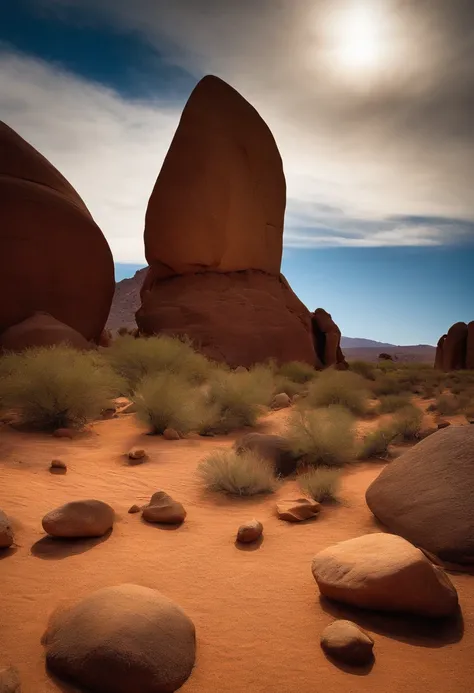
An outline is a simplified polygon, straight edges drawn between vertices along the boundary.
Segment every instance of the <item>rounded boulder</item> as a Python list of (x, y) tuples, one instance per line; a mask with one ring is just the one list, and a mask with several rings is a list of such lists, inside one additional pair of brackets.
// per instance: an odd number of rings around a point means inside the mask
[(104, 502), (96, 500), (84, 500), (66, 503), (45, 515), (42, 521), (43, 528), (51, 537), (66, 538), (100, 537), (106, 534), (113, 526), (115, 515), (113, 508)]

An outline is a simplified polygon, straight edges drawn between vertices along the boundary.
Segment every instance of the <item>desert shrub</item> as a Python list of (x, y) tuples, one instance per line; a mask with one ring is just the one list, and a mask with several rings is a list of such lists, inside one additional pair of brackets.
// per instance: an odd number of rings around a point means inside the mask
[(345, 407), (351, 412), (356, 415), (363, 415), (367, 413), (369, 409), (369, 400), (370, 394), (367, 388), (367, 382), (360, 375), (347, 371), (340, 371), (329, 369), (320, 374), (317, 380), (310, 385), (305, 403), (311, 407), (317, 408), (338, 405)]
[(445, 393), (438, 396), (433, 404), (428, 407), (428, 411), (436, 411), (440, 414), (446, 416), (454, 415), (463, 410), (463, 401), (461, 397), (449, 393)]
[(381, 414), (388, 413), (392, 413), (410, 404), (411, 402), (411, 395), (402, 393), (398, 394), (382, 395), (380, 398), (380, 402), (378, 408), (378, 412)]
[(136, 339), (128, 334), (116, 339), (103, 353), (105, 357), (117, 373), (128, 381), (131, 392), (145, 377), (153, 376), (162, 373), (181, 375), (191, 382), (200, 383), (206, 379), (212, 367), (211, 363), (202, 355), (197, 352), (187, 343), (177, 338), (162, 336)]
[(165, 372), (143, 379), (133, 397), (138, 417), (148, 425), (153, 433), (161, 434), (167, 428), (172, 428), (181, 434), (185, 434), (193, 430), (199, 430), (205, 423), (209, 414), (208, 409), (203, 391), (191, 383), (184, 376)]
[(393, 441), (397, 435), (397, 431), (394, 426), (384, 425), (377, 429), (368, 433), (363, 440), (358, 453), (358, 459), (369, 459), (373, 458), (382, 459), (386, 459), (389, 454), (389, 446)]
[(380, 397), (383, 396), (400, 394), (403, 390), (400, 380), (396, 373), (390, 373), (378, 374), (372, 385), (372, 390), (376, 396)]
[(368, 380), (375, 380), (377, 374), (375, 369), (374, 364), (359, 360), (355, 360), (348, 363), (350, 370), (358, 374), (364, 378)]
[(338, 469), (326, 467), (321, 467), (307, 471), (298, 477), (299, 485), (304, 494), (321, 503), (328, 501), (336, 500), (338, 491), (340, 484), (340, 472)]
[(208, 384), (207, 397), (208, 418), (201, 430), (225, 433), (242, 427), (255, 425), (262, 408), (269, 405), (273, 396), (275, 384), (271, 370), (265, 366), (257, 366), (246, 372), (225, 372), (217, 370), (213, 373)]
[(314, 379), (318, 373), (315, 368), (303, 362), (294, 361), (283, 364), (279, 367), (276, 374), (284, 377), (296, 383), (304, 384)]
[(314, 466), (340, 467), (354, 459), (354, 417), (342, 406), (330, 406), (326, 408), (312, 410), (306, 409), (294, 411), (288, 420), (287, 429), (287, 437), (293, 454), (300, 459), (303, 464)]
[(416, 440), (421, 432), (423, 423), (423, 411), (414, 405), (410, 405), (398, 411), (393, 420), (394, 430), (396, 433), (396, 437), (404, 441), (411, 441)]
[(305, 385), (294, 381), (284, 376), (276, 375), (274, 378), (274, 394), (282, 393), (282, 392), (286, 393), (290, 397), (294, 397), (294, 395), (304, 393), (306, 389)]
[(197, 472), (207, 490), (224, 492), (233, 495), (248, 496), (274, 492), (277, 487), (278, 483), (274, 476), (272, 466), (265, 460), (258, 456), (255, 452), (247, 450), (243, 451), (239, 454), (234, 450), (215, 450), (211, 453), (198, 465)]
[(16, 411), (24, 424), (36, 428), (48, 430), (63, 427), (80, 427), (89, 421), (97, 418), (103, 409), (110, 405), (111, 400), (120, 395), (124, 387), (123, 381), (100, 357), (96, 352), (81, 352), (61, 346), (46, 348), (29, 349), (21, 354), (13, 354), (2, 359), (2, 369), (3, 375), (0, 379), (0, 399), (3, 407)]

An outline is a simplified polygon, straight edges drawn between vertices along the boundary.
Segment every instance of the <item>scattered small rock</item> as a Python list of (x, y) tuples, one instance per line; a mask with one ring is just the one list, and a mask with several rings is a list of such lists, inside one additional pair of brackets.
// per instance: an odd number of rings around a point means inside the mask
[(281, 409), (289, 407), (291, 403), (291, 398), (285, 393), (283, 392), (275, 395), (271, 404), (271, 409)]
[(283, 500), (278, 503), (276, 507), (278, 517), (283, 520), (290, 522), (298, 522), (317, 517), (319, 514), (321, 507), (320, 503), (306, 498), (302, 498), (294, 500), (292, 499)]
[(71, 439), (75, 438), (78, 434), (78, 431), (74, 429), (70, 428), (59, 428), (53, 431), (53, 436), (57, 438), (67, 438)]
[(142, 461), (146, 458), (146, 451), (143, 449), (137, 448), (133, 448), (128, 452), (128, 456), (129, 460), (131, 460), (135, 462)]
[(10, 522), (7, 516), (4, 512), (0, 510), (0, 549), (8, 548), (12, 546), (14, 539), (13, 531), (11, 527)]
[(443, 420), (439, 420), (437, 426), (438, 430), (440, 430), (448, 427), (451, 425), (449, 421)]
[(167, 440), (173, 441), (176, 440), (180, 440), (180, 436), (178, 432), (174, 429), (170, 428), (166, 428), (163, 433), (163, 438)]
[(10, 666), (5, 668), (0, 667), (0, 693), (21, 693), (21, 684), (18, 671), (15, 667)]
[(153, 523), (176, 524), (181, 524), (184, 520), (186, 516), (186, 512), (182, 504), (172, 499), (168, 494), (163, 491), (158, 491), (152, 495), (150, 502), (143, 510), (143, 518), (147, 521)]
[(67, 503), (45, 515), (42, 521), (43, 529), (52, 537), (70, 538), (101, 537), (111, 529), (114, 523), (115, 515), (113, 508), (104, 502), (96, 500), (84, 500)]
[(241, 543), (251, 543), (257, 541), (262, 536), (263, 530), (263, 526), (261, 522), (254, 519), (251, 521), (241, 525), (238, 530), (237, 535), (237, 541)]
[(353, 622), (346, 620), (337, 620), (325, 628), (321, 636), (321, 647), (325, 653), (345, 663), (352, 665), (365, 665), (372, 661), (373, 657), (373, 650), (374, 642), (368, 633), (361, 629)]
[(128, 511), (129, 514), (132, 514), (140, 512), (141, 508), (136, 504), (135, 504), (131, 506)]
[(103, 410), (101, 414), (102, 418), (105, 419), (111, 419), (115, 417), (116, 415), (116, 408), (114, 407), (112, 408), (108, 408)]
[(50, 468), (52, 470), (57, 470), (65, 472), (67, 471), (67, 465), (61, 460), (57, 459), (53, 459), (51, 463)]

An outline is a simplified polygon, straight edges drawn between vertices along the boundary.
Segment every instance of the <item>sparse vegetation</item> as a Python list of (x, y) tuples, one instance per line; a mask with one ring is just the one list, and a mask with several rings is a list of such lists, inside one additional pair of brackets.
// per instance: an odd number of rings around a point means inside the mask
[(305, 385), (296, 382), (284, 376), (275, 375), (274, 380), (274, 394), (285, 392), (290, 398), (295, 396), (296, 394), (300, 394), (304, 393), (306, 388)]
[(269, 405), (274, 393), (274, 381), (271, 369), (265, 366), (257, 366), (246, 372), (231, 372), (217, 371), (211, 374), (211, 378), (207, 388), (208, 419), (201, 430), (205, 431), (209, 430), (224, 433), (247, 426), (254, 426), (262, 408)]
[(433, 404), (428, 407), (428, 411), (435, 411), (444, 416), (454, 415), (462, 411), (464, 402), (459, 396), (449, 393), (445, 393), (438, 396)]
[(392, 413), (398, 410), (407, 406), (411, 403), (411, 396), (407, 393), (402, 393), (400, 394), (395, 394), (383, 395), (379, 398), (380, 402), (377, 409), (379, 414)]
[(270, 493), (276, 490), (278, 483), (274, 476), (271, 465), (252, 451), (245, 450), (238, 454), (235, 450), (215, 450), (204, 459), (199, 465), (197, 471), (204, 485), (208, 490), (222, 492), (233, 495), (244, 496), (251, 496), (264, 493)]
[(336, 500), (340, 484), (340, 472), (338, 469), (326, 467), (321, 467), (307, 471), (298, 477), (298, 482), (303, 493), (320, 503)]
[(311, 466), (341, 467), (353, 460), (355, 455), (354, 418), (343, 406), (330, 406), (326, 408), (313, 410), (305, 409), (293, 412), (288, 421), (287, 434), (291, 448), (296, 457), (300, 458), (302, 463)]
[(89, 421), (97, 418), (115, 397), (119, 396), (124, 386), (122, 379), (105, 363), (96, 352), (81, 352), (62, 346), (32, 349), (19, 354), (11, 354), (1, 359), (0, 398), (3, 408), (15, 411), (25, 425), (46, 430), (64, 427), (81, 427)]
[(358, 455), (358, 459), (369, 459), (373, 458), (378, 459), (387, 459), (389, 456), (389, 446), (393, 441), (397, 435), (397, 431), (395, 427), (390, 425), (383, 425), (375, 430), (368, 433), (365, 437), (360, 447)]
[(286, 378), (296, 383), (304, 384), (314, 379), (318, 374), (314, 367), (302, 362), (294, 361), (283, 364), (279, 367), (276, 374)]
[(364, 378), (368, 380), (375, 380), (377, 374), (374, 364), (359, 360), (354, 360), (349, 363), (350, 370), (358, 374)]
[(421, 433), (423, 422), (423, 411), (414, 405), (410, 405), (398, 411), (393, 420), (394, 429), (396, 432), (396, 437), (404, 441), (409, 442), (417, 439)]
[(115, 340), (110, 347), (103, 351), (104, 356), (116, 372), (128, 382), (130, 391), (133, 391), (144, 378), (164, 373), (182, 376), (192, 383), (201, 383), (205, 381), (213, 367), (205, 357), (194, 350), (191, 345), (179, 339), (166, 336), (143, 338), (136, 339), (129, 335), (123, 335)]
[(133, 399), (135, 404), (138, 417), (150, 426), (152, 432), (160, 434), (167, 428), (172, 428), (182, 435), (199, 429), (206, 423), (209, 412), (204, 394), (201, 389), (190, 383), (184, 376), (165, 372), (143, 379)]
[(347, 371), (340, 371), (329, 369), (320, 374), (317, 380), (310, 385), (305, 403), (313, 408), (327, 407), (333, 405), (339, 405), (346, 408), (352, 413), (359, 416), (367, 414), (369, 410), (369, 402), (370, 394), (367, 388), (367, 382), (360, 375)]

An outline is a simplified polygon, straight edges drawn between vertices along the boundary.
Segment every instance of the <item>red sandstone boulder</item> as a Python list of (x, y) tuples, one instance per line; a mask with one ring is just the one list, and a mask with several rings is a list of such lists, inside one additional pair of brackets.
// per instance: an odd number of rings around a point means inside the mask
[(465, 365), (466, 369), (470, 370), (474, 370), (474, 321), (471, 321), (468, 325), (468, 329), (466, 351), (466, 358)]
[(435, 359), (435, 368), (441, 370), (443, 369), (444, 359), (444, 346), (447, 334), (442, 335), (437, 344)]
[(336, 366), (344, 369), (348, 367), (340, 346), (341, 332), (329, 313), (321, 308), (317, 308), (311, 315), (312, 330), (314, 345), (319, 362), (325, 367)]
[(36, 312), (29, 318), (5, 330), (0, 336), (0, 350), (9, 351), (22, 351), (29, 348), (38, 347), (47, 347), (62, 344), (81, 350), (90, 350), (94, 345), (86, 340), (80, 333), (46, 313)]
[(36, 312), (47, 312), (57, 320), (83, 336), (86, 341), (98, 341), (107, 319), (114, 291), (114, 270), (112, 256), (106, 240), (77, 193), (62, 175), (37, 151), (4, 123), (0, 123), (0, 212), (2, 219), (0, 230), (0, 296), (12, 298), (0, 303), (0, 333), (28, 319)]
[(443, 370), (448, 371), (462, 369), (466, 367), (466, 354), (468, 330), (466, 323), (458, 322), (453, 325), (448, 331), (446, 338), (443, 344)]

